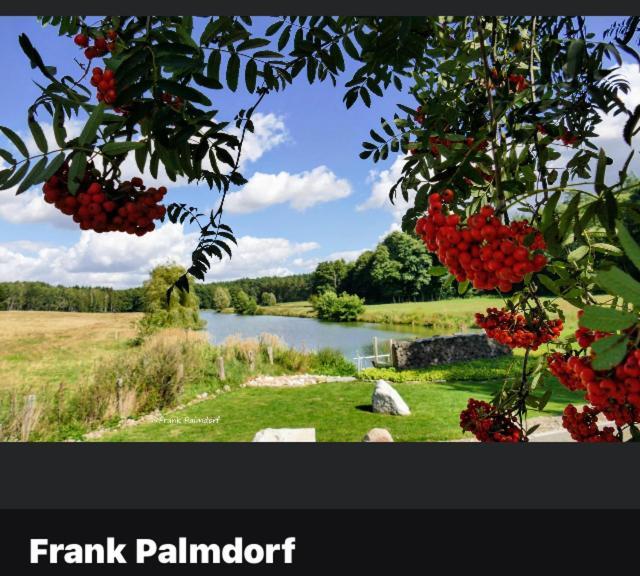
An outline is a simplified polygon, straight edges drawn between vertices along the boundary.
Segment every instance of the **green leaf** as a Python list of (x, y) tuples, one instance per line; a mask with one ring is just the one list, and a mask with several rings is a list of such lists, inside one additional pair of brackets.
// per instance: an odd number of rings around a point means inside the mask
[(207, 75), (210, 79), (214, 80), (219, 81), (219, 75), (221, 60), (221, 51), (212, 51), (208, 61), (207, 68)]
[(607, 162), (607, 157), (604, 149), (600, 148), (599, 152), (597, 165), (596, 169), (595, 184), (595, 190), (599, 195), (605, 188), (605, 182), (604, 184)]
[(32, 186), (38, 183), (40, 175), (45, 168), (47, 164), (47, 157), (42, 157), (33, 167), (29, 173), (24, 179), (16, 191), (16, 196), (24, 192)]
[(26, 160), (15, 172), (12, 177), (7, 180), (0, 186), (0, 190), (4, 190), (9, 189), (18, 184), (22, 179), (27, 172), (30, 165), (30, 161)]
[(596, 370), (609, 370), (622, 362), (627, 353), (628, 337), (621, 335), (611, 335), (593, 342), (591, 348), (595, 356), (591, 366)]
[(554, 220), (554, 216), (556, 209), (558, 203), (561, 197), (561, 191), (556, 191), (551, 197), (546, 204), (542, 213), (542, 230), (546, 229), (552, 224)]
[(618, 238), (626, 255), (638, 270), (640, 270), (640, 247), (633, 238), (621, 220), (617, 220), (616, 223)]
[(596, 243), (592, 245), (593, 249), (597, 251), (617, 256), (621, 256), (623, 253), (621, 249), (616, 246), (606, 243)]
[(277, 45), (279, 51), (283, 50), (289, 41), (292, 26), (289, 24), (283, 31), (278, 40), (278, 44)]
[(586, 256), (589, 252), (589, 247), (584, 245), (575, 249), (567, 255), (567, 260), (570, 262), (576, 262), (580, 260)]
[(0, 126), (0, 131), (2, 131), (7, 138), (11, 141), (16, 148), (25, 158), (29, 157), (29, 153), (27, 147), (19, 136), (12, 130), (4, 126)]
[(41, 176), (40, 181), (46, 181), (57, 172), (64, 162), (65, 158), (65, 154), (62, 152), (52, 160), (43, 172)]
[(595, 277), (595, 282), (610, 294), (614, 296), (619, 296), (625, 301), (631, 303), (635, 306), (640, 308), (640, 283), (624, 272), (617, 267), (613, 267), (608, 270), (604, 270), (597, 273)]
[(46, 138), (42, 129), (38, 123), (32, 115), (29, 115), (28, 124), (29, 127), (35, 142), (40, 151), (46, 154), (48, 151), (48, 144)]
[(631, 140), (634, 133), (636, 127), (640, 121), (640, 105), (638, 105), (630, 116), (625, 124), (623, 131), (623, 136), (626, 143), (631, 147)]
[(256, 86), (256, 82), (258, 70), (255, 60), (250, 59), (247, 64), (245, 71), (245, 80), (247, 88), (250, 93), (254, 93)]
[(608, 332), (613, 332), (631, 327), (638, 322), (638, 318), (636, 314), (617, 309), (601, 306), (586, 306), (582, 315), (579, 321), (579, 325), (593, 330)]
[(239, 73), (240, 65), (240, 57), (234, 52), (229, 58), (226, 71), (226, 79), (227, 85), (231, 91), (236, 91), (238, 84)]
[(469, 288), (470, 284), (471, 283), (467, 280), (464, 281), (459, 283), (458, 284), (457, 290), (459, 295), (464, 295), (467, 291)]
[(132, 150), (135, 150), (146, 147), (146, 141), (127, 141), (119, 142), (113, 141), (105, 144), (102, 148), (103, 153), (109, 156), (115, 156), (127, 153)]
[(209, 98), (197, 90), (189, 86), (184, 85), (177, 82), (164, 79), (157, 81), (158, 88), (174, 96), (178, 96), (189, 102), (199, 103), (205, 106), (210, 106), (211, 102)]
[(80, 146), (84, 147), (94, 142), (98, 128), (102, 121), (104, 114), (104, 103), (101, 102), (95, 107), (87, 121), (79, 137), (78, 142)]
[(67, 134), (64, 125), (64, 112), (61, 104), (57, 102), (54, 108), (53, 123), (53, 127), (54, 135), (57, 145), (62, 148), (66, 146), (66, 138)]
[(442, 266), (431, 266), (428, 271), (429, 275), (435, 277), (443, 276), (448, 273), (448, 269), (446, 267)]
[(584, 41), (581, 39), (571, 39), (567, 52), (567, 75), (572, 79), (575, 77), (581, 63), (584, 49)]
[(351, 40), (348, 36), (344, 36), (342, 40), (343, 47), (349, 56), (355, 60), (359, 60), (360, 56), (357, 49)]
[(271, 43), (270, 40), (261, 38), (251, 38), (244, 41), (237, 45), (236, 50), (239, 52), (267, 46)]
[(68, 187), (69, 191), (73, 196), (77, 192), (81, 180), (84, 176), (86, 170), (87, 160), (87, 156), (83, 151), (78, 151), (73, 156), (69, 170), (68, 179)]
[(143, 146), (145, 147), (140, 147), (135, 149), (135, 156), (136, 164), (141, 173), (143, 173), (145, 169), (146, 160), (148, 152), (148, 146)]
[(543, 274), (537, 274), (537, 278), (543, 286), (544, 286), (553, 293), (557, 295), (561, 295), (561, 289), (552, 279), (547, 276)]

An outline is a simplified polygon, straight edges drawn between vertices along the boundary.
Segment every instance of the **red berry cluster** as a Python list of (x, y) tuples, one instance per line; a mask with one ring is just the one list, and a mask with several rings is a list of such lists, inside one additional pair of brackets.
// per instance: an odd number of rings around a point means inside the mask
[(466, 223), (462, 223), (459, 215), (452, 213), (445, 213), (444, 206), (452, 201), (454, 196), (453, 191), (447, 189), (442, 194), (436, 193), (430, 195), (428, 212), (417, 221), (416, 232), (422, 239), (429, 251), (436, 253), (439, 259), (460, 282), (470, 280), (475, 289), (492, 290), (497, 288), (502, 292), (510, 292), (515, 284), (522, 282), (527, 274), (541, 271), (546, 266), (547, 258), (537, 251), (545, 249), (545, 243), (540, 233), (526, 222), (513, 222), (508, 226), (502, 223), (500, 219), (494, 215), (494, 209), (489, 206), (482, 207), (478, 213), (469, 217)]
[(486, 402), (473, 399), (469, 399), (466, 409), (461, 412), (460, 417), (460, 425), (464, 432), (472, 432), (479, 441), (484, 442), (512, 442), (527, 441), (521, 430), (517, 425), (514, 419), (498, 412), (495, 407)]
[(102, 101), (110, 105), (114, 103), (117, 97), (117, 93), (116, 80), (114, 76), (114, 72), (110, 69), (103, 70), (99, 67), (95, 67), (92, 72), (92, 76), (90, 83), (97, 88), (97, 100)]
[[(558, 378), (563, 385), (571, 390), (586, 390), (585, 399), (597, 410), (605, 415), (608, 420), (613, 421), (619, 426), (640, 421), (640, 349), (631, 345), (622, 363), (609, 370), (597, 370), (593, 368), (592, 362), (595, 357), (593, 351), (586, 355), (554, 353), (547, 358), (549, 370)], [(601, 332), (593, 332), (581, 327), (575, 334), (582, 349), (588, 348), (594, 341), (607, 335)]]
[[(509, 83), (513, 90), (518, 93), (522, 92), (527, 89), (529, 85), (526, 79), (523, 75), (513, 73), (508, 75), (508, 79)], [(493, 80), (496, 84), (500, 84), (502, 82), (504, 77), (498, 72), (496, 68), (491, 69), (491, 76)]]
[[(581, 141), (579, 137), (564, 129), (562, 129), (559, 135), (555, 136), (555, 140), (561, 140), (565, 146), (572, 146)], [(537, 131), (542, 134), (545, 135), (549, 134), (548, 128), (539, 123), (536, 126)]]
[[(455, 143), (447, 138), (443, 138), (433, 135), (428, 138), (428, 151), (435, 157), (440, 158), (440, 151), (438, 146), (441, 145), (448, 149)], [(472, 137), (466, 137), (464, 143), (470, 148), (474, 145), (475, 139)], [(478, 146), (478, 149), (485, 150), (488, 146), (488, 140), (482, 140)], [(411, 149), (411, 154), (413, 155), (426, 152), (425, 150), (420, 148)], [(424, 121), (424, 117), (420, 112), (416, 118), (416, 119), (421, 125)], [(417, 111), (421, 111), (421, 107), (418, 107)]]
[(600, 442), (620, 442), (620, 440), (615, 434), (613, 427), (604, 427), (601, 431), (597, 425), (597, 419), (600, 411), (586, 405), (580, 413), (573, 405), (569, 404), (565, 409), (563, 413), (562, 420), (563, 426), (567, 429), (574, 440), (581, 442), (595, 443)]
[(519, 74), (509, 74), (509, 82), (512, 86), (514, 90), (518, 93), (522, 92), (528, 88), (528, 83), (524, 76)]
[(526, 348), (536, 351), (539, 346), (559, 337), (563, 327), (563, 322), (559, 319), (552, 320), (534, 319), (527, 320), (524, 315), (515, 313), (505, 309), (489, 308), (486, 315), (478, 313), (475, 316), (477, 325), (484, 329), (489, 337), (511, 348)]
[(179, 110), (183, 107), (184, 103), (183, 99), (178, 96), (174, 96), (168, 93), (161, 93), (161, 100), (166, 104), (177, 110)]
[(82, 230), (93, 230), (100, 233), (118, 231), (141, 236), (155, 229), (154, 220), (162, 219), (166, 212), (165, 206), (160, 203), (167, 191), (164, 187), (146, 189), (141, 178), (134, 178), (130, 181), (123, 182), (117, 190), (111, 192), (97, 180), (88, 169), (76, 195), (70, 193), (67, 186), (68, 166), (64, 166), (43, 185), (45, 201), (56, 206), (64, 214), (73, 216), (73, 220), (79, 224)]
[(105, 35), (94, 38), (94, 45), (89, 47), (90, 37), (83, 33), (79, 33), (74, 38), (74, 43), (80, 47), (85, 48), (84, 54), (87, 59), (91, 60), (97, 57), (101, 57), (115, 49), (117, 36), (117, 32), (114, 30), (108, 30)]

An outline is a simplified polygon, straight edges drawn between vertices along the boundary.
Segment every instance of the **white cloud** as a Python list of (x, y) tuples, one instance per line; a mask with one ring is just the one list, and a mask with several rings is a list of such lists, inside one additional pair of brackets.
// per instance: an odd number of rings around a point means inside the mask
[(392, 187), (400, 178), (405, 160), (405, 156), (399, 155), (388, 169), (380, 171), (371, 170), (368, 180), (372, 185), (370, 194), (367, 200), (357, 206), (356, 210), (361, 211), (372, 209), (383, 209), (391, 213), (392, 219), (389, 229), (379, 237), (382, 238), (391, 232), (401, 229), (401, 220), (407, 210), (413, 206), (415, 198), (415, 191), (410, 191), (408, 201), (405, 201), (401, 194), (396, 195), (392, 204), (389, 198), (389, 192)]
[[(640, 71), (637, 63), (625, 63), (613, 73), (623, 77), (629, 82), (630, 88), (628, 94), (619, 93), (621, 99), (627, 107), (632, 110), (640, 104)], [(598, 126), (597, 131), (599, 135), (599, 139), (604, 141), (609, 140), (621, 140), (624, 125), (628, 117), (622, 113), (616, 116), (610, 114), (603, 117), (604, 121)]]
[(298, 211), (303, 211), (317, 204), (345, 198), (351, 194), (351, 184), (345, 179), (340, 179), (325, 166), (319, 166), (310, 171), (306, 171), (298, 174), (291, 174), (284, 171), (277, 174), (268, 174), (256, 172), (242, 189), (229, 195), (224, 208), (231, 213), (246, 213), (255, 212), (277, 204), (286, 204)]
[[(191, 252), (197, 241), (197, 233), (186, 233), (181, 225), (165, 224), (152, 233), (140, 237), (117, 233), (102, 234), (86, 231), (81, 233), (78, 242), (70, 246), (56, 246), (26, 241), (7, 242), (0, 245), (0, 281), (36, 280), (65, 285), (98, 285), (119, 288), (140, 285), (147, 277), (150, 270), (157, 265), (173, 262), (186, 266), (191, 262)], [(207, 281), (266, 275), (284, 275), (307, 270), (295, 264), (299, 256), (320, 247), (316, 242), (305, 242), (295, 243), (283, 238), (261, 238), (245, 236), (238, 239), (238, 245), (233, 251), (233, 258), (213, 262)]]
[(209, 280), (233, 279), (244, 277), (254, 277), (275, 275), (280, 276), (307, 270), (304, 262), (299, 256), (319, 248), (319, 244), (315, 242), (306, 242), (296, 243), (284, 238), (262, 238), (250, 236), (245, 236), (238, 239), (238, 246), (234, 248), (232, 260), (227, 259), (213, 265), (208, 277)]
[[(31, 188), (19, 196), (14, 195), (18, 186), (8, 190), (0, 191), (0, 219), (13, 223), (47, 223), (60, 228), (77, 229), (77, 225), (73, 221), (43, 200), (42, 185)], [(241, 159), (241, 168), (260, 159), (265, 153), (286, 142), (289, 137), (283, 118), (272, 113), (265, 114), (257, 113), (253, 116), (254, 132), (246, 132)], [(175, 182), (171, 182), (161, 166), (157, 179), (152, 178), (147, 168), (142, 176), (148, 186), (166, 185), (169, 189), (191, 185), (196, 186), (196, 182), (189, 184), (186, 178), (180, 178)], [(121, 167), (123, 179), (128, 179), (141, 174), (131, 153)], [(68, 139), (79, 135), (84, 123), (78, 120), (67, 120), (66, 126)], [(49, 149), (54, 150), (58, 148), (54, 137), (52, 125), (41, 121), (41, 126), (49, 144)], [(30, 133), (22, 133), (25, 143), (31, 154), (38, 154), (39, 151)], [(4, 168), (4, 163), (0, 158), (0, 168)], [(205, 168), (211, 168), (206, 158)], [(99, 158), (95, 166), (100, 167)]]
[(365, 249), (349, 250), (334, 252), (330, 254), (327, 258), (327, 260), (339, 260), (341, 259), (347, 262), (352, 262), (356, 260), (360, 255), (368, 249), (368, 248)]
[[(282, 116), (278, 116), (272, 113), (265, 114), (257, 113), (252, 116), (252, 120), (254, 125), (254, 132), (246, 132), (241, 157), (240, 166), (241, 170), (247, 162), (256, 162), (267, 152), (289, 140), (289, 134)], [(235, 133), (239, 136), (239, 130)]]

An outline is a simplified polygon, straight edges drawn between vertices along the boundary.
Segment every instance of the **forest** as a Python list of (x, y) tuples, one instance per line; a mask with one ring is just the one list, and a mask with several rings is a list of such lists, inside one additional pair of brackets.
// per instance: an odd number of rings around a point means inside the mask
[[(379, 303), (435, 300), (452, 295), (451, 289), (444, 287), (441, 276), (435, 276), (432, 258), (416, 238), (401, 232), (392, 232), (373, 249), (365, 251), (353, 263), (340, 260), (320, 262), (313, 273), (241, 279), (214, 283), (194, 283), (201, 309), (215, 309), (214, 296), (216, 288), (223, 288), (232, 294), (242, 291), (259, 303), (264, 293), (274, 294), (277, 302), (304, 301), (327, 290), (358, 295), (370, 303)], [(0, 310), (19, 311), (27, 310), (77, 312), (140, 312), (145, 310), (142, 286), (119, 290), (105, 287), (53, 286), (43, 282), (20, 282), (0, 282)]]

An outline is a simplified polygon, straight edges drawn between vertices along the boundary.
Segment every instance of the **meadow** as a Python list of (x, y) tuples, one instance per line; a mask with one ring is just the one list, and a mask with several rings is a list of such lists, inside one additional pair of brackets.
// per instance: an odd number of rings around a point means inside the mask
[[(469, 297), (427, 302), (413, 302), (382, 304), (366, 304), (364, 312), (358, 317), (358, 321), (387, 324), (402, 324), (417, 325), (434, 328), (465, 330), (474, 326), (474, 316), (476, 312), (482, 312), (490, 307), (502, 307), (504, 303), (500, 297)], [(311, 303), (305, 301), (278, 304), (262, 308), (264, 314), (283, 316), (316, 317)], [(559, 303), (567, 316), (567, 330), (575, 330), (576, 322), (576, 308), (563, 301)]]
[[(400, 372), (390, 369), (368, 369), (359, 374), (357, 382), (332, 382), (299, 388), (247, 388), (242, 385), (256, 375), (310, 374), (353, 375), (354, 367), (336, 352), (301, 352), (288, 348), (274, 336), (246, 340), (230, 337), (218, 346), (207, 344), (205, 334), (173, 329), (162, 331), (142, 342), (136, 341), (138, 314), (84, 314), (45, 312), (1, 312), (0, 317), (0, 439), (45, 441), (83, 438), (86, 433), (99, 428), (114, 429), (100, 438), (105, 441), (249, 441), (261, 427), (316, 427), (319, 441), (359, 441), (371, 427), (387, 427), (398, 442), (461, 439), (457, 416), (470, 397), (489, 400), (507, 376), (518, 370), (519, 356)], [(417, 315), (425, 322), (455, 322), (459, 328), (470, 325), (475, 311), (500, 302), (496, 299), (472, 298), (452, 301), (369, 306), (364, 313), (376, 318)], [(380, 378), (391, 381), (412, 409), (412, 416), (399, 418), (371, 413), (372, 382)], [(217, 418), (217, 424), (161, 423), (146, 422), (133, 427), (119, 428), (122, 421), (139, 419), (153, 412), (167, 416), (174, 414), (186, 419)], [(557, 386), (543, 414), (556, 416), (568, 402), (580, 402), (582, 397)], [(36, 394), (38, 411), (25, 428), (29, 394)], [(225, 358), (226, 380), (220, 379), (216, 365), (221, 357)], [(304, 311), (304, 302), (279, 306), (297, 312)], [(175, 413), (176, 406), (184, 406), (198, 397), (201, 401)], [(268, 359), (267, 349), (273, 349), (273, 364)]]

